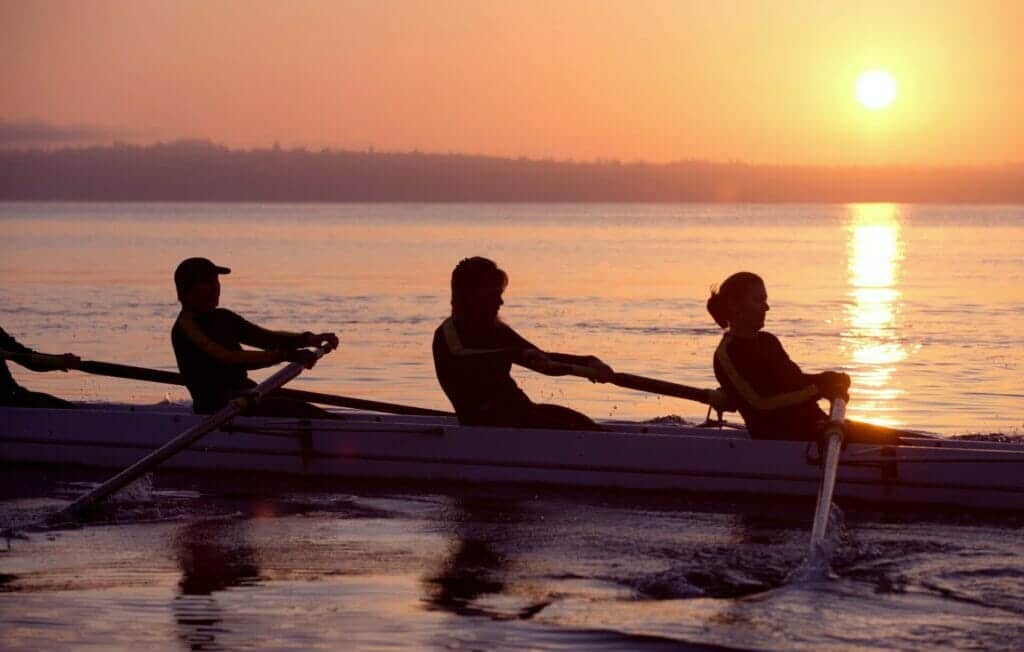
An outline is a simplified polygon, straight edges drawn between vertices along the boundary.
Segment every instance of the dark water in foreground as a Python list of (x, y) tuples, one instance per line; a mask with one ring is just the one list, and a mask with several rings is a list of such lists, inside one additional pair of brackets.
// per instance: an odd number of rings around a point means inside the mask
[[(207, 477), (159, 476), (153, 489), (143, 488), (113, 506), (96, 522), (80, 529), (32, 532), (0, 554), (0, 621), (5, 649), (137, 648), (154, 649), (652, 649), (756, 648), (761, 649), (1018, 649), (1024, 637), (1024, 518), (993, 515), (882, 513), (848, 510), (834, 528), (833, 579), (806, 582), (788, 579), (805, 554), (813, 505), (805, 500), (753, 504), (667, 494), (473, 488), (415, 485), (321, 487), (261, 484), (256, 495), (234, 495)], [(4, 525), (29, 522), (57, 508), (95, 476), (56, 477), (42, 471), (5, 469), (0, 517)]]

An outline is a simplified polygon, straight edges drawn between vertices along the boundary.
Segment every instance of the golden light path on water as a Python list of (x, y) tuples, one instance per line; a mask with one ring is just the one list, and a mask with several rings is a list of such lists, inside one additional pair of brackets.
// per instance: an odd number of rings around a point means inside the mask
[(897, 367), (908, 356), (900, 335), (900, 305), (903, 294), (899, 286), (901, 266), (904, 256), (904, 245), (901, 235), (901, 213), (898, 204), (854, 204), (849, 206), (848, 245), (849, 302), (846, 307), (848, 327), (843, 334), (844, 347), (848, 350), (856, 399), (851, 406), (851, 414), (887, 425), (902, 425), (894, 416), (901, 396), (905, 393), (898, 383)]

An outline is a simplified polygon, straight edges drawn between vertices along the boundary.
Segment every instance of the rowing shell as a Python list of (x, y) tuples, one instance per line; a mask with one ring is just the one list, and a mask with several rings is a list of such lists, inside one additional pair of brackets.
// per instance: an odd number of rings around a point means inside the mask
[[(166, 462), (162, 469), (284, 474), (322, 478), (404, 479), (480, 483), (526, 483), (590, 487), (671, 490), (723, 494), (816, 496), (820, 475), (817, 447), (803, 442), (751, 440), (744, 431), (609, 422), (610, 432), (587, 432), (459, 426), (452, 418), (347, 412), (335, 420), (303, 420), (259, 417), (237, 418)], [(850, 444), (841, 457), (836, 488), (836, 500), (981, 508), (1024, 512), (1024, 444), (918, 438), (907, 438), (898, 446)], [(64, 410), (0, 408), (0, 465), (29, 464), (122, 468), (203, 418), (172, 408), (135, 408), (128, 406), (106, 406), (101, 409)]]

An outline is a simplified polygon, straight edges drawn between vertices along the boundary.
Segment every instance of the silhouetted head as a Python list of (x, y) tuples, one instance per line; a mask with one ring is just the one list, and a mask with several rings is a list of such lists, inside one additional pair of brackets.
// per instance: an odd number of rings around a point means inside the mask
[(742, 332), (755, 332), (764, 326), (764, 316), (769, 309), (764, 281), (756, 274), (749, 272), (738, 272), (727, 278), (717, 289), (713, 288), (707, 303), (707, 310), (720, 327)]
[(451, 302), (453, 315), (477, 323), (486, 324), (493, 323), (497, 318), (498, 311), (503, 304), (502, 295), (508, 283), (508, 275), (493, 261), (483, 257), (472, 257), (461, 260), (451, 274)]
[(211, 309), (216, 308), (219, 302), (220, 288), (219, 275), (231, 273), (229, 268), (218, 266), (207, 258), (196, 257), (183, 260), (177, 267), (174, 274), (174, 279), (179, 301), (186, 307), (193, 310)]

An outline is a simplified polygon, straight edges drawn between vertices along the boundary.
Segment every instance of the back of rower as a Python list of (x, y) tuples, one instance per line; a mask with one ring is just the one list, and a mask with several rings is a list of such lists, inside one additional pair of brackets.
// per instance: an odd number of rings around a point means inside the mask
[(542, 351), (498, 318), (508, 280), (507, 274), (491, 260), (479, 256), (462, 260), (453, 271), (451, 279), (452, 313), (435, 332), (432, 346), (436, 373), (462, 424), (475, 425), (582, 430), (602, 430), (600, 426), (585, 415), (566, 407), (532, 402), (511, 377), (510, 372), (513, 363), (547, 375), (567, 375), (569, 365), (589, 367), (595, 371), (595, 380), (602, 382), (612, 379), (614, 372), (596, 357)]
[[(179, 369), (193, 399), (193, 408), (196, 413), (213, 413), (221, 409), (233, 398), (255, 387), (256, 383), (248, 378), (247, 370), (268, 367), (284, 362), (302, 362), (311, 368), (316, 359), (313, 353), (301, 347), (314, 347), (326, 344), (336, 347), (339, 341), (334, 333), (291, 332), (271, 331), (255, 325), (232, 311), (219, 307), (220, 288), (219, 275), (230, 274), (230, 269), (216, 265), (206, 258), (189, 258), (181, 262), (173, 275), (182, 309), (172, 329), (171, 338)], [(318, 407), (301, 401), (269, 396), (245, 413), (250, 415), (310, 418), (331, 418), (332, 414)], [(254, 347), (260, 350), (243, 350), (242, 344)]]
[[(828, 415), (816, 404), (820, 398), (849, 400), (850, 377), (845, 373), (830, 371), (807, 375), (789, 357), (776, 336), (763, 330), (766, 314), (769, 310), (767, 290), (761, 277), (748, 271), (730, 275), (708, 299), (707, 309), (719, 326), (726, 330), (714, 356), (714, 373), (723, 390), (742, 415), (752, 438), (764, 439), (818, 440), (828, 423)], [(897, 432), (871, 425), (847, 420), (843, 428), (848, 441), (871, 443), (896, 444), (899, 440)]]

